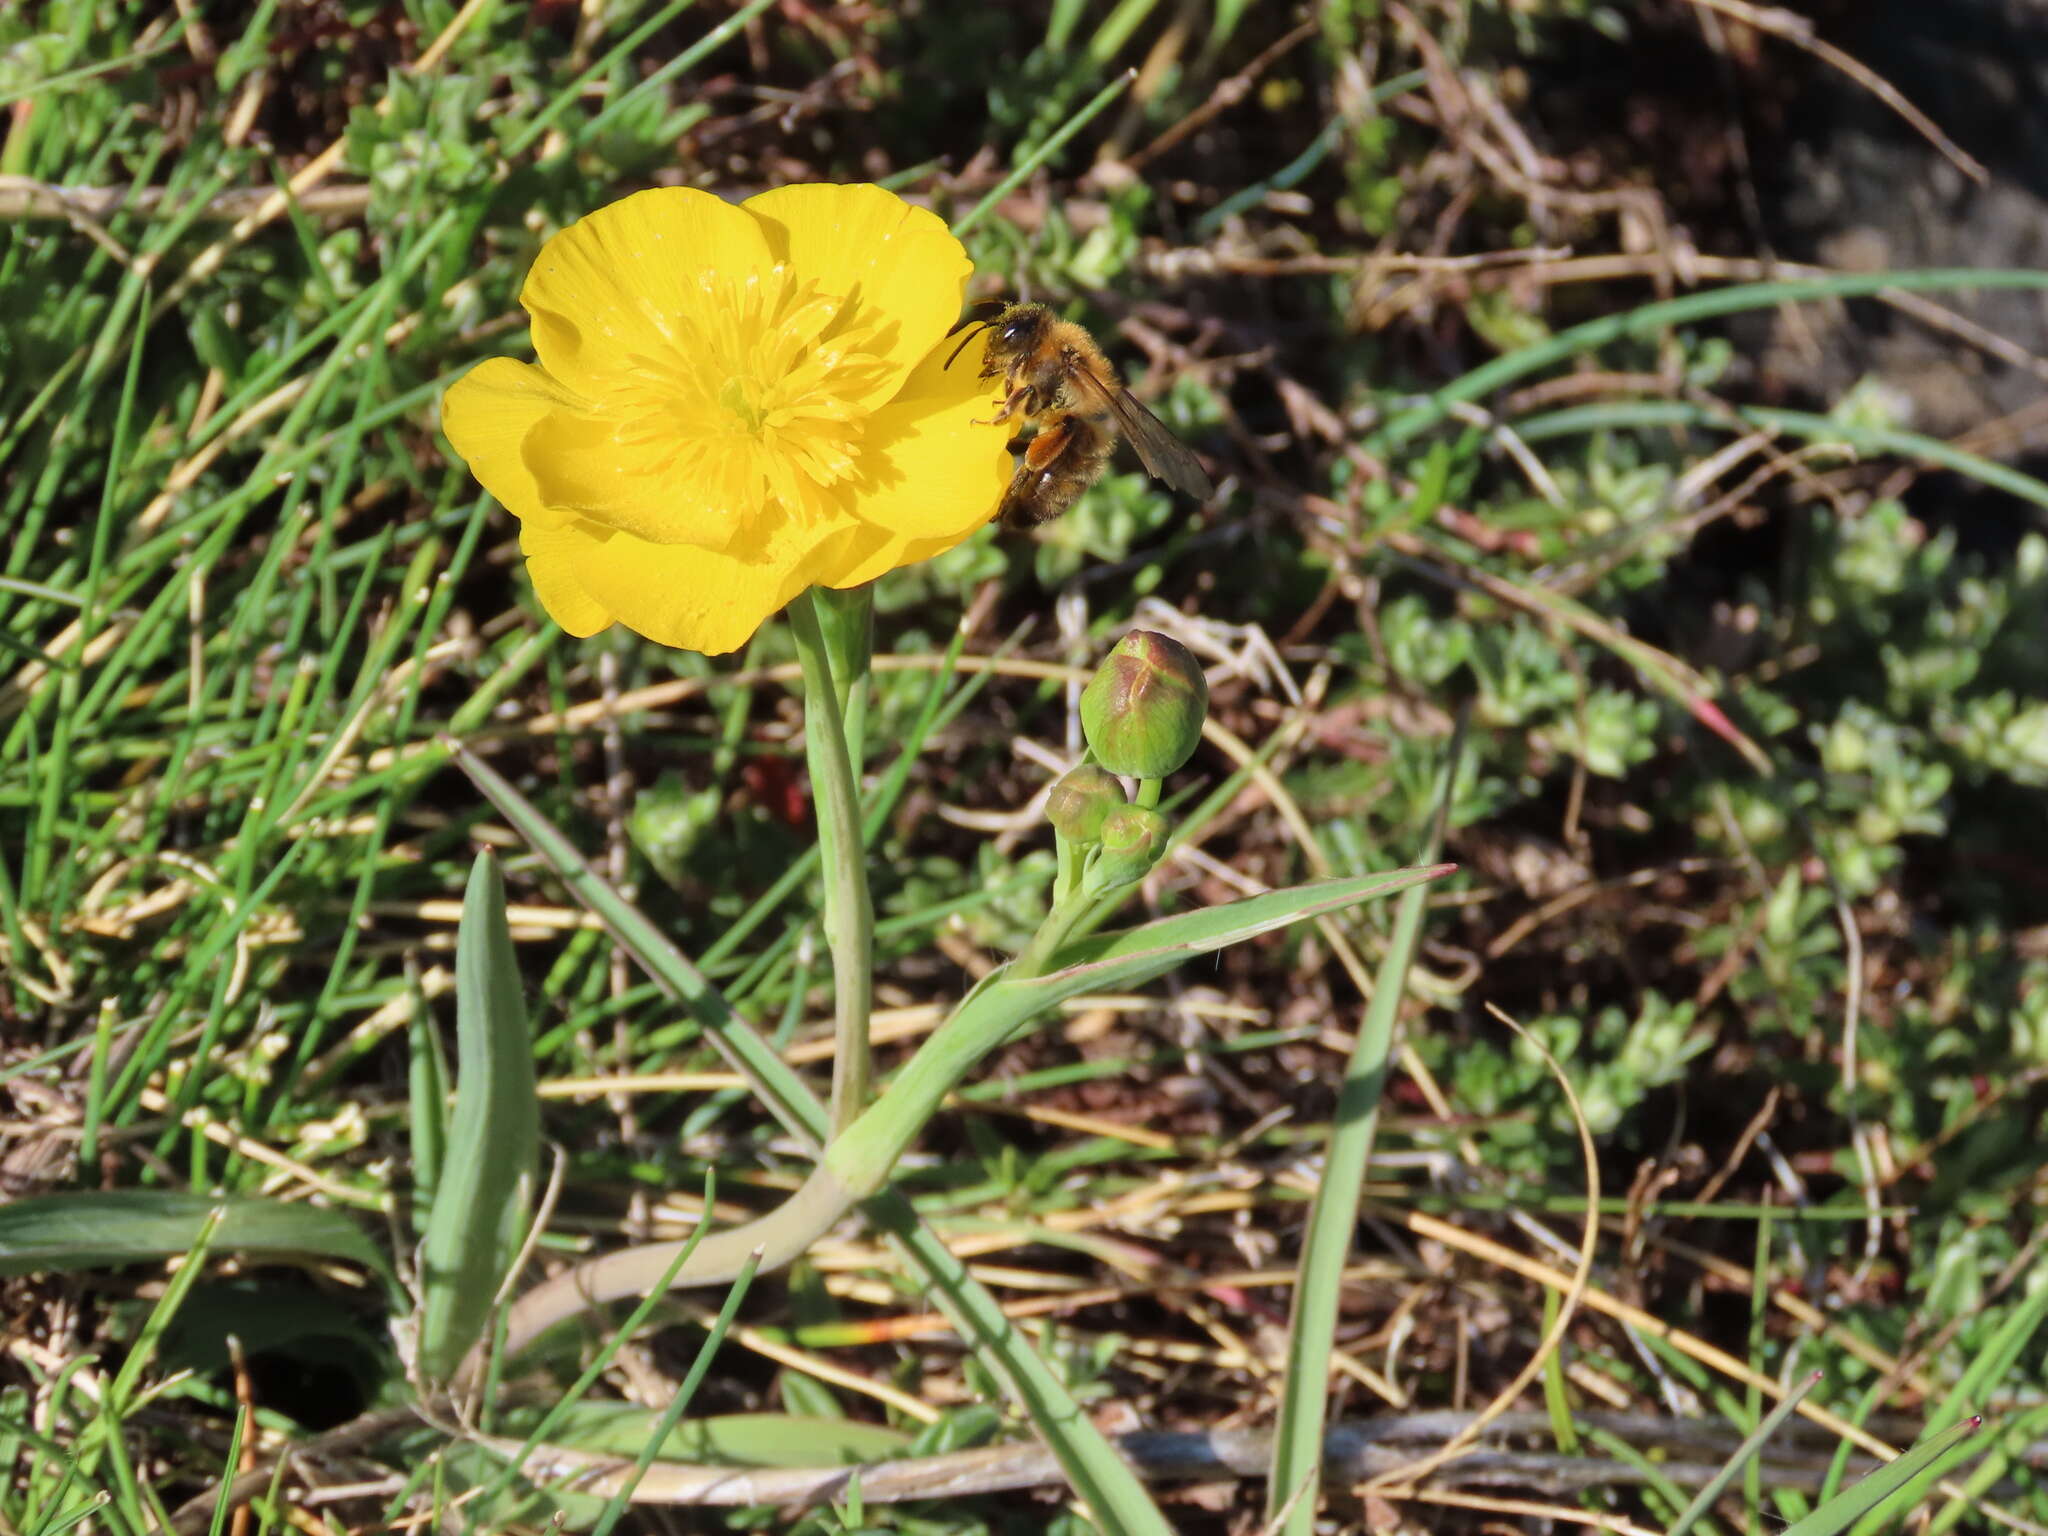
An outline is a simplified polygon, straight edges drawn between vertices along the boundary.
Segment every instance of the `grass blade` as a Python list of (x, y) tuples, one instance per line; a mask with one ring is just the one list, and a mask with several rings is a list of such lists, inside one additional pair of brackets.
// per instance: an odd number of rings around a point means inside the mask
[(1692, 294), (1589, 321), (1508, 353), (1466, 373), (1386, 423), (1370, 440), (1369, 451), (1377, 455), (1388, 454), (1449, 417), (1452, 406), (1481, 399), (1519, 378), (1624, 338), (1651, 338), (1665, 329), (1783, 303), (1870, 296), (1887, 290), (1916, 291), (1946, 289), (2048, 289), (2048, 272), (1994, 269), (1933, 269), (1898, 272), (1841, 273), (1826, 277), (1741, 284)]
[(974, 207), (951, 226), (955, 236), (963, 236), (986, 216), (1007, 196), (1053, 156), (1078, 132), (1104, 110), (1136, 80), (1136, 72), (1128, 69), (1105, 86), (1058, 129), (1014, 166)]
[(1810, 1374), (1804, 1383), (1788, 1392), (1743, 1441), (1712, 1480), (1702, 1486), (1666, 1532), (1664, 1536), (1682, 1536), (1707, 1512), (1738, 1473), (1751, 1464), (1772, 1435), (1822, 1379), (1822, 1373), (1817, 1371)]
[(828, 1129), (825, 1115), (803, 1080), (652, 922), (591, 869), (572, 843), (517, 789), (467, 748), (451, 740), (443, 742), (457, 763), (569, 889), (575, 899), (602, 920), (615, 939), (671, 998), (686, 1007), (730, 1066), (747, 1078), (750, 1086), (785, 1129), (814, 1150), (822, 1147)]
[(350, 1217), (340, 1212), (310, 1205), (257, 1199), (222, 1199), (168, 1190), (131, 1189), (72, 1192), (24, 1198), (0, 1205), (0, 1276), (58, 1272), (161, 1260), (192, 1252), (212, 1213), (222, 1213), (210, 1244), (216, 1252), (255, 1256), (297, 1255), (335, 1259), (359, 1265), (388, 1280), (393, 1278), (387, 1260)]
[[(639, 1301), (623, 1325), (605, 1343), (568, 1389), (552, 1401), (522, 1443), (500, 1442), (494, 1448), (504, 1453), (498, 1466), (481, 1488), (470, 1508), (470, 1527), (521, 1474), (529, 1461), (560, 1425), (566, 1422), (626, 1342), (647, 1322), (661, 1301), (667, 1275), (662, 1287), (653, 1289)], [(670, 1274), (687, 1262), (708, 1228), (700, 1222), (670, 1264)], [(705, 1208), (709, 1210), (716, 1194), (715, 1178), (708, 1175), (704, 1187)]]
[(736, 1279), (699, 1348), (686, 1377), (662, 1415), (656, 1429), (640, 1449), (629, 1474), (609, 1500), (593, 1530), (593, 1536), (607, 1536), (625, 1511), (634, 1491), (690, 1405), (736, 1317), (737, 1311), (752, 1283), (757, 1268), (750, 1264)]
[(1071, 1487), (1090, 1507), (1109, 1536), (1170, 1536), (1173, 1530), (1136, 1473), (1079, 1407), (1054, 1369), (1027, 1340), (989, 1292), (968, 1274), (965, 1264), (916, 1215), (908, 1200), (892, 1190), (868, 1202), (863, 1211), (897, 1250), (922, 1270), (934, 1301), (964, 1337), (977, 1342), (980, 1360), (998, 1375), (1010, 1397), (1026, 1410), (1035, 1429), (1055, 1455)]
[(419, 1365), (429, 1380), (446, 1380), (481, 1333), (530, 1217), (540, 1136), (532, 1053), (516, 960), (512, 954), (503, 883), (493, 856), (482, 852), (471, 868), (459, 933), (456, 974), (458, 1083), (442, 1172), (422, 1239)]
[(1945, 1469), (1942, 1464), (1980, 1428), (1982, 1419), (1975, 1416), (1935, 1435), (1899, 1456), (1896, 1460), (1826, 1502), (1823, 1506), (1784, 1531), (1781, 1536), (1833, 1536), (1882, 1504), (1897, 1497), (1922, 1475), (1932, 1476)]
[(110, 1425), (118, 1425), (135, 1401), (144, 1374), (155, 1360), (161, 1341), (202, 1273), (222, 1227), (224, 1211), (217, 1205), (202, 1222), (191, 1249), (169, 1279), (106, 1392), (103, 1404)]
[(1406, 890), (1416, 902), (1422, 887), (1456, 866), (1444, 865), (1322, 881), (1160, 919), (1136, 928), (1087, 938), (1060, 951), (1061, 969), (1015, 981), (998, 973), (973, 991), (889, 1083), (885, 1098), (828, 1147), (824, 1163), (844, 1188), (865, 1192), (879, 1188), (889, 1169), (965, 1074), (997, 1047), (1065, 1001), (1086, 992), (1117, 992), (1151, 981), (1195, 957), (1316, 916), (1338, 912), (1379, 896)]
[[(1293, 1302), (1280, 1413), (1274, 1439), (1267, 1494), (1267, 1526), (1285, 1536), (1310, 1536), (1318, 1511), (1329, 1374), (1342, 1272), (1349, 1257), (1400, 1005), (1421, 933), (1427, 886), (1415, 883), (1403, 893), (1369, 1003), (1345, 1071), (1321, 1178), (1307, 1226)], [(1437, 814), (1424, 851), (1425, 862), (1439, 849), (1462, 757), (1463, 730), (1454, 736), (1442, 779)]]
[(1516, 433), (1527, 443), (1601, 430), (1692, 428), (1721, 433), (1744, 426), (1782, 434), (1808, 442), (1841, 444), (1863, 457), (1894, 456), (1937, 465), (2039, 506), (2048, 506), (2048, 487), (2041, 479), (1938, 438), (1902, 429), (1860, 424), (1825, 415), (1773, 407), (1743, 406), (1712, 410), (1689, 402), (1641, 400), (1564, 408), (1516, 422)]

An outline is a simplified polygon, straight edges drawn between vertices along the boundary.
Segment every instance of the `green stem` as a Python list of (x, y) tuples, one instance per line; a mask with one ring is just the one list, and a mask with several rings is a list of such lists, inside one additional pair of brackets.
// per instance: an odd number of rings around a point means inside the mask
[(865, 759), (864, 750), (865, 722), (869, 698), (873, 644), (873, 584), (868, 582), (848, 590), (813, 588), (812, 594), (840, 708), (849, 759), (858, 785)]
[(813, 594), (805, 594), (787, 608), (804, 680), (806, 754), (814, 791), (825, 892), (825, 931), (834, 973), (835, 1056), (830, 1105), (831, 1134), (835, 1137), (858, 1118), (868, 1102), (872, 1073), (868, 1023), (872, 989), (872, 913), (861, 833), (858, 793), (847, 745), (843, 707)]
[(1056, 876), (1051, 903), (1055, 909), (1067, 903), (1080, 889), (1086, 849), (1055, 832), (1057, 865)]
[(1140, 779), (1134, 803), (1145, 808), (1156, 808), (1161, 798), (1163, 779)]
[[(1082, 850), (1075, 848), (1076, 877), (1072, 887), (1057, 897), (1051, 911), (1016, 959), (1003, 973), (1008, 980), (1025, 980), (1047, 974), (1054, 956), (1094, 903), (1082, 893), (1078, 868), (1084, 855)], [(1062, 857), (1068, 849), (1062, 839)]]

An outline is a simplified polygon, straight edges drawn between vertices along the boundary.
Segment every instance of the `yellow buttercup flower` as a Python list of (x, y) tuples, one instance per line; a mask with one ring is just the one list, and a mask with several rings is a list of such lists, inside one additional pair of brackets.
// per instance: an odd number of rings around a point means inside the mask
[(584, 218), (545, 242), (521, 292), (539, 364), (487, 359), (454, 384), (443, 400), (444, 431), (479, 480), (521, 523), (521, 548), (542, 606), (570, 634), (589, 636), (615, 621), (662, 643), (713, 654), (738, 649), (764, 620), (812, 584), (845, 589), (958, 544), (991, 516), (1011, 473), (1007, 427), (975, 422), (994, 413), (989, 386), (979, 381), (980, 342), (948, 370), (945, 334), (957, 316), (972, 263), (938, 217), (872, 185), (790, 185), (734, 205), (703, 191), (664, 188), (631, 195)]

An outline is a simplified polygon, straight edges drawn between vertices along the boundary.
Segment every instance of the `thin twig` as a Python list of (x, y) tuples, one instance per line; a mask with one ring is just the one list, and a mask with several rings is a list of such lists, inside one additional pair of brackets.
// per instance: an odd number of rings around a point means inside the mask
[[(1063, 1476), (1048, 1449), (1029, 1441), (857, 1466), (762, 1468), (654, 1463), (639, 1480), (631, 1502), (671, 1506), (814, 1505), (845, 1496), (857, 1475), (862, 1498), (881, 1503), (973, 1497), (1060, 1484)], [(1657, 1476), (1688, 1489), (1709, 1484), (1741, 1437), (1725, 1425), (1636, 1414), (1582, 1414), (1581, 1422), (1624, 1438), (1641, 1449), (1689, 1454), (1703, 1459), (1660, 1461), (1653, 1470), (1601, 1458), (1510, 1449), (1494, 1441), (1437, 1474), (1430, 1489), (1407, 1489), (1395, 1497), (1427, 1497), (1455, 1488), (1520, 1489), (1558, 1497), (1594, 1488), (1638, 1486)], [(1426, 1412), (1335, 1423), (1323, 1437), (1324, 1475), (1331, 1484), (1360, 1484), (1385, 1475), (1430, 1446), (1447, 1444), (1476, 1424), (1477, 1414)], [(1117, 1437), (1117, 1449), (1148, 1482), (1257, 1478), (1269, 1469), (1271, 1433), (1264, 1430), (1218, 1429), (1192, 1432), (1141, 1432)], [(608, 1497), (630, 1471), (630, 1461), (611, 1455), (546, 1445), (526, 1461), (527, 1472), (589, 1496)], [(1809, 1440), (1805, 1447), (1787, 1446), (1763, 1466), (1772, 1486), (1817, 1491), (1827, 1474), (1832, 1446)], [(1488, 1432), (1498, 1438), (1547, 1435), (1550, 1421), (1543, 1413), (1519, 1412), (1498, 1418)], [(1877, 1462), (1855, 1457), (1847, 1469), (1852, 1478), (1876, 1470)]]
[(1815, 35), (1812, 20), (1781, 8), (1756, 6), (1745, 0), (1688, 0), (1692, 4), (1712, 9), (1807, 51), (1857, 83), (1907, 121), (1958, 169), (1982, 186), (1989, 184), (1990, 175), (1983, 165), (1953, 142), (1938, 126), (1888, 82), (1847, 53)]
[(1124, 161), (1125, 168), (1133, 174), (1244, 98), (1259, 78), (1273, 64), (1320, 29), (1320, 23), (1312, 20), (1301, 24), (1268, 47), (1240, 71), (1218, 83), (1207, 100)]
[[(0, 220), (47, 219), (104, 221), (122, 214), (155, 216), (172, 204), (172, 189), (143, 185), (73, 186), (16, 175), (0, 175)], [(316, 217), (353, 217), (366, 211), (372, 194), (368, 184), (347, 183), (308, 188), (296, 201), (301, 212)], [(206, 222), (234, 222), (250, 216), (277, 195), (273, 187), (224, 190), (205, 201), (196, 216)]]

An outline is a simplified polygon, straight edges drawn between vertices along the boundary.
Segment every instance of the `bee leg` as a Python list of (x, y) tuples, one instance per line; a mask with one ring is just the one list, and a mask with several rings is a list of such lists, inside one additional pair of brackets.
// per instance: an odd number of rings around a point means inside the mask
[(995, 415), (990, 418), (973, 420), (970, 424), (977, 425), (1000, 424), (1009, 420), (1021, 411), (1026, 409), (1026, 402), (1031, 393), (1029, 386), (1023, 386), (1009, 392)]
[(1042, 424), (1038, 432), (1026, 446), (1019, 469), (1041, 472), (1050, 467), (1065, 451), (1073, 440), (1077, 431), (1076, 418), (1063, 415)]
[(1078, 446), (1076, 418), (1060, 416), (1044, 422), (1018, 458), (1012, 478), (993, 519), (1012, 529), (1029, 528), (1059, 515), (1073, 499), (1070, 495), (1055, 505), (1047, 505), (1047, 491), (1063, 457)]

